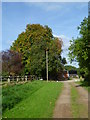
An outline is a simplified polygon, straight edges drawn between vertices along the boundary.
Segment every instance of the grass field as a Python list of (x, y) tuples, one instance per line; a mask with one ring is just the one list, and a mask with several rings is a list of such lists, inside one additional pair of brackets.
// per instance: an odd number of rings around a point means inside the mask
[[(8, 88), (10, 87), (6, 88), (3, 88), (3, 90), (4, 102), (3, 104), (9, 102), (10, 99), (14, 104), (13, 107), (11, 103), (11, 109), (7, 107), (7, 109), (5, 109), (4, 108), (3, 117), (12, 118), (47, 118), (52, 117), (53, 111), (55, 104), (56, 100), (58, 97), (62, 89), (63, 85), (63, 83), (55, 82), (47, 82), (49, 83), (42, 81), (35, 81), (31, 83), (27, 83), (22, 85), (18, 85)], [(19, 97), (21, 97), (19, 101), (17, 103), (15, 102), (18, 98)], [(15, 99), (15, 97), (16, 95), (18, 97), (16, 97), (17, 99)], [(5, 97), (7, 98), (9, 99), (5, 99), (6, 98)]]

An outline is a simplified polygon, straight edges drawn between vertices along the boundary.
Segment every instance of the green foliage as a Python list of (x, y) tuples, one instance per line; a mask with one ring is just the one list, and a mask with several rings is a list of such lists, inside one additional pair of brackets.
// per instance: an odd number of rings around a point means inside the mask
[(89, 42), (90, 33), (88, 31), (88, 19), (86, 18), (84, 18), (83, 22), (81, 22), (80, 26), (78, 28), (80, 35), (81, 36), (76, 38), (78, 39), (74, 39), (74, 37), (70, 42), (71, 46), (70, 44), (69, 50), (70, 52), (69, 53), (69, 57), (72, 63), (73, 59), (74, 60), (79, 62), (80, 70), (84, 72), (85, 72), (85, 76), (88, 76), (86, 75), (90, 74), (89, 72), (90, 70), (89, 71), (90, 67), (90, 58), (89, 60), (90, 54), (90, 43), (89, 45), (90, 41)]
[(7, 51), (3, 51), (1, 52), (2, 56), (2, 74), (3, 76), (12, 75), (18, 75), (22, 72), (23, 68), (22, 60), (21, 55), (20, 53), (14, 51), (8, 50)]
[(69, 70), (67, 71), (72, 70), (77, 70), (77, 68), (75, 66), (67, 65), (65, 66), (65, 70)]
[(62, 58), (62, 63), (63, 65), (67, 64), (66, 58)]
[[(32, 94), (28, 94), (28, 95), (25, 100), (24, 98), (23, 101), (14, 106), (15, 107), (11, 109), (6, 111), (5, 112), (3, 115), (3, 117), (14, 118), (48, 118), (52, 117), (54, 108), (55, 107), (55, 103), (58, 97), (61, 92), (63, 87), (63, 83), (51, 82), (46, 82), (42, 81), (41, 83), (39, 80), (36, 86), (41, 86), (39, 85), (43, 86), (42, 85), (44, 86), (42, 87), (37, 90), (36, 91), (34, 89), (36, 89), (34, 86), (35, 86), (35, 84), (35, 83), (32, 83), (33, 84), (28, 86), (33, 86), (33, 87), (31, 87), (32, 89), (27, 92), (29, 93), (30, 91), (34, 91), (36, 92), (32, 92)], [(22, 87), (20, 86), (19, 86), (20, 88)], [(25, 84), (24, 87), (26, 86)]]
[(61, 62), (61, 56), (60, 56), (62, 49), (61, 51), (62, 44), (62, 40), (60, 40), (52, 35), (52, 30), (48, 26), (44, 26), (44, 27), (39, 24), (28, 24), (26, 28), (25, 32), (22, 32), (15, 41), (11, 47), (11, 50), (17, 51), (21, 53), (22, 53), (22, 60), (25, 67), (24, 72), (24, 74), (33, 74), (38, 76), (42, 76), (45, 80), (46, 72), (46, 50), (49, 50), (49, 73), (52, 74), (52, 71), (55, 71), (55, 73), (62, 69)]
[(85, 88), (85, 89), (89, 91), (87, 92), (90, 92), (90, 83), (86, 81), (81, 81), (83, 80), (76, 82), (77, 83), (81, 86)]

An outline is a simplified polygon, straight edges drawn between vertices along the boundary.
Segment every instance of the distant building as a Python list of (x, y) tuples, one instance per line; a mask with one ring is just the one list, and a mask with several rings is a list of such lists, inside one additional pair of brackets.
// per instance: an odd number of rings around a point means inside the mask
[(74, 78), (78, 78), (77, 71), (75, 70), (68, 70), (70, 71), (64, 70), (63, 73), (63, 79), (66, 80), (70, 77)]
[(69, 70), (68, 73), (69, 73), (69, 77), (78, 78), (77, 71), (75, 70)]

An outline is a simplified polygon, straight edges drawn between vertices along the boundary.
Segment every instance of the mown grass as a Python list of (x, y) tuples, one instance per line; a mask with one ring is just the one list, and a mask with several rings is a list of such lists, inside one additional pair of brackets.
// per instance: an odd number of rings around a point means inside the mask
[[(40, 88), (31, 94), (28, 94), (28, 98), (27, 96), (26, 99), (24, 99), (16, 105), (11, 109), (10, 110), (6, 110), (3, 115), (3, 117), (14, 118), (47, 118), (52, 117), (53, 112), (55, 105), (56, 100), (58, 97), (62, 89), (63, 85), (63, 83), (55, 82), (42, 82), (43, 86), (43, 87)], [(38, 84), (40, 84), (39, 81)], [(33, 86), (33, 83), (32, 84)]]
[(85, 112), (84, 109), (85, 111), (85, 106), (84, 105), (80, 103), (79, 98), (79, 94), (75, 87), (73, 85), (71, 88), (71, 102), (72, 112), (73, 118), (81, 118), (83, 114)]

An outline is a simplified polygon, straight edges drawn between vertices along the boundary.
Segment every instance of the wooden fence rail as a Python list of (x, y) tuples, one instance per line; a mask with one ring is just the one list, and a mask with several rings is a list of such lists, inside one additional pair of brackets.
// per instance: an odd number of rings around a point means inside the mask
[(34, 75), (27, 75), (29, 76), (26, 75), (24, 76), (0, 76), (0, 82), (6, 82), (7, 80), (8, 83), (16, 81), (17, 82), (22, 81), (26, 81), (39, 80), (41, 78)]

